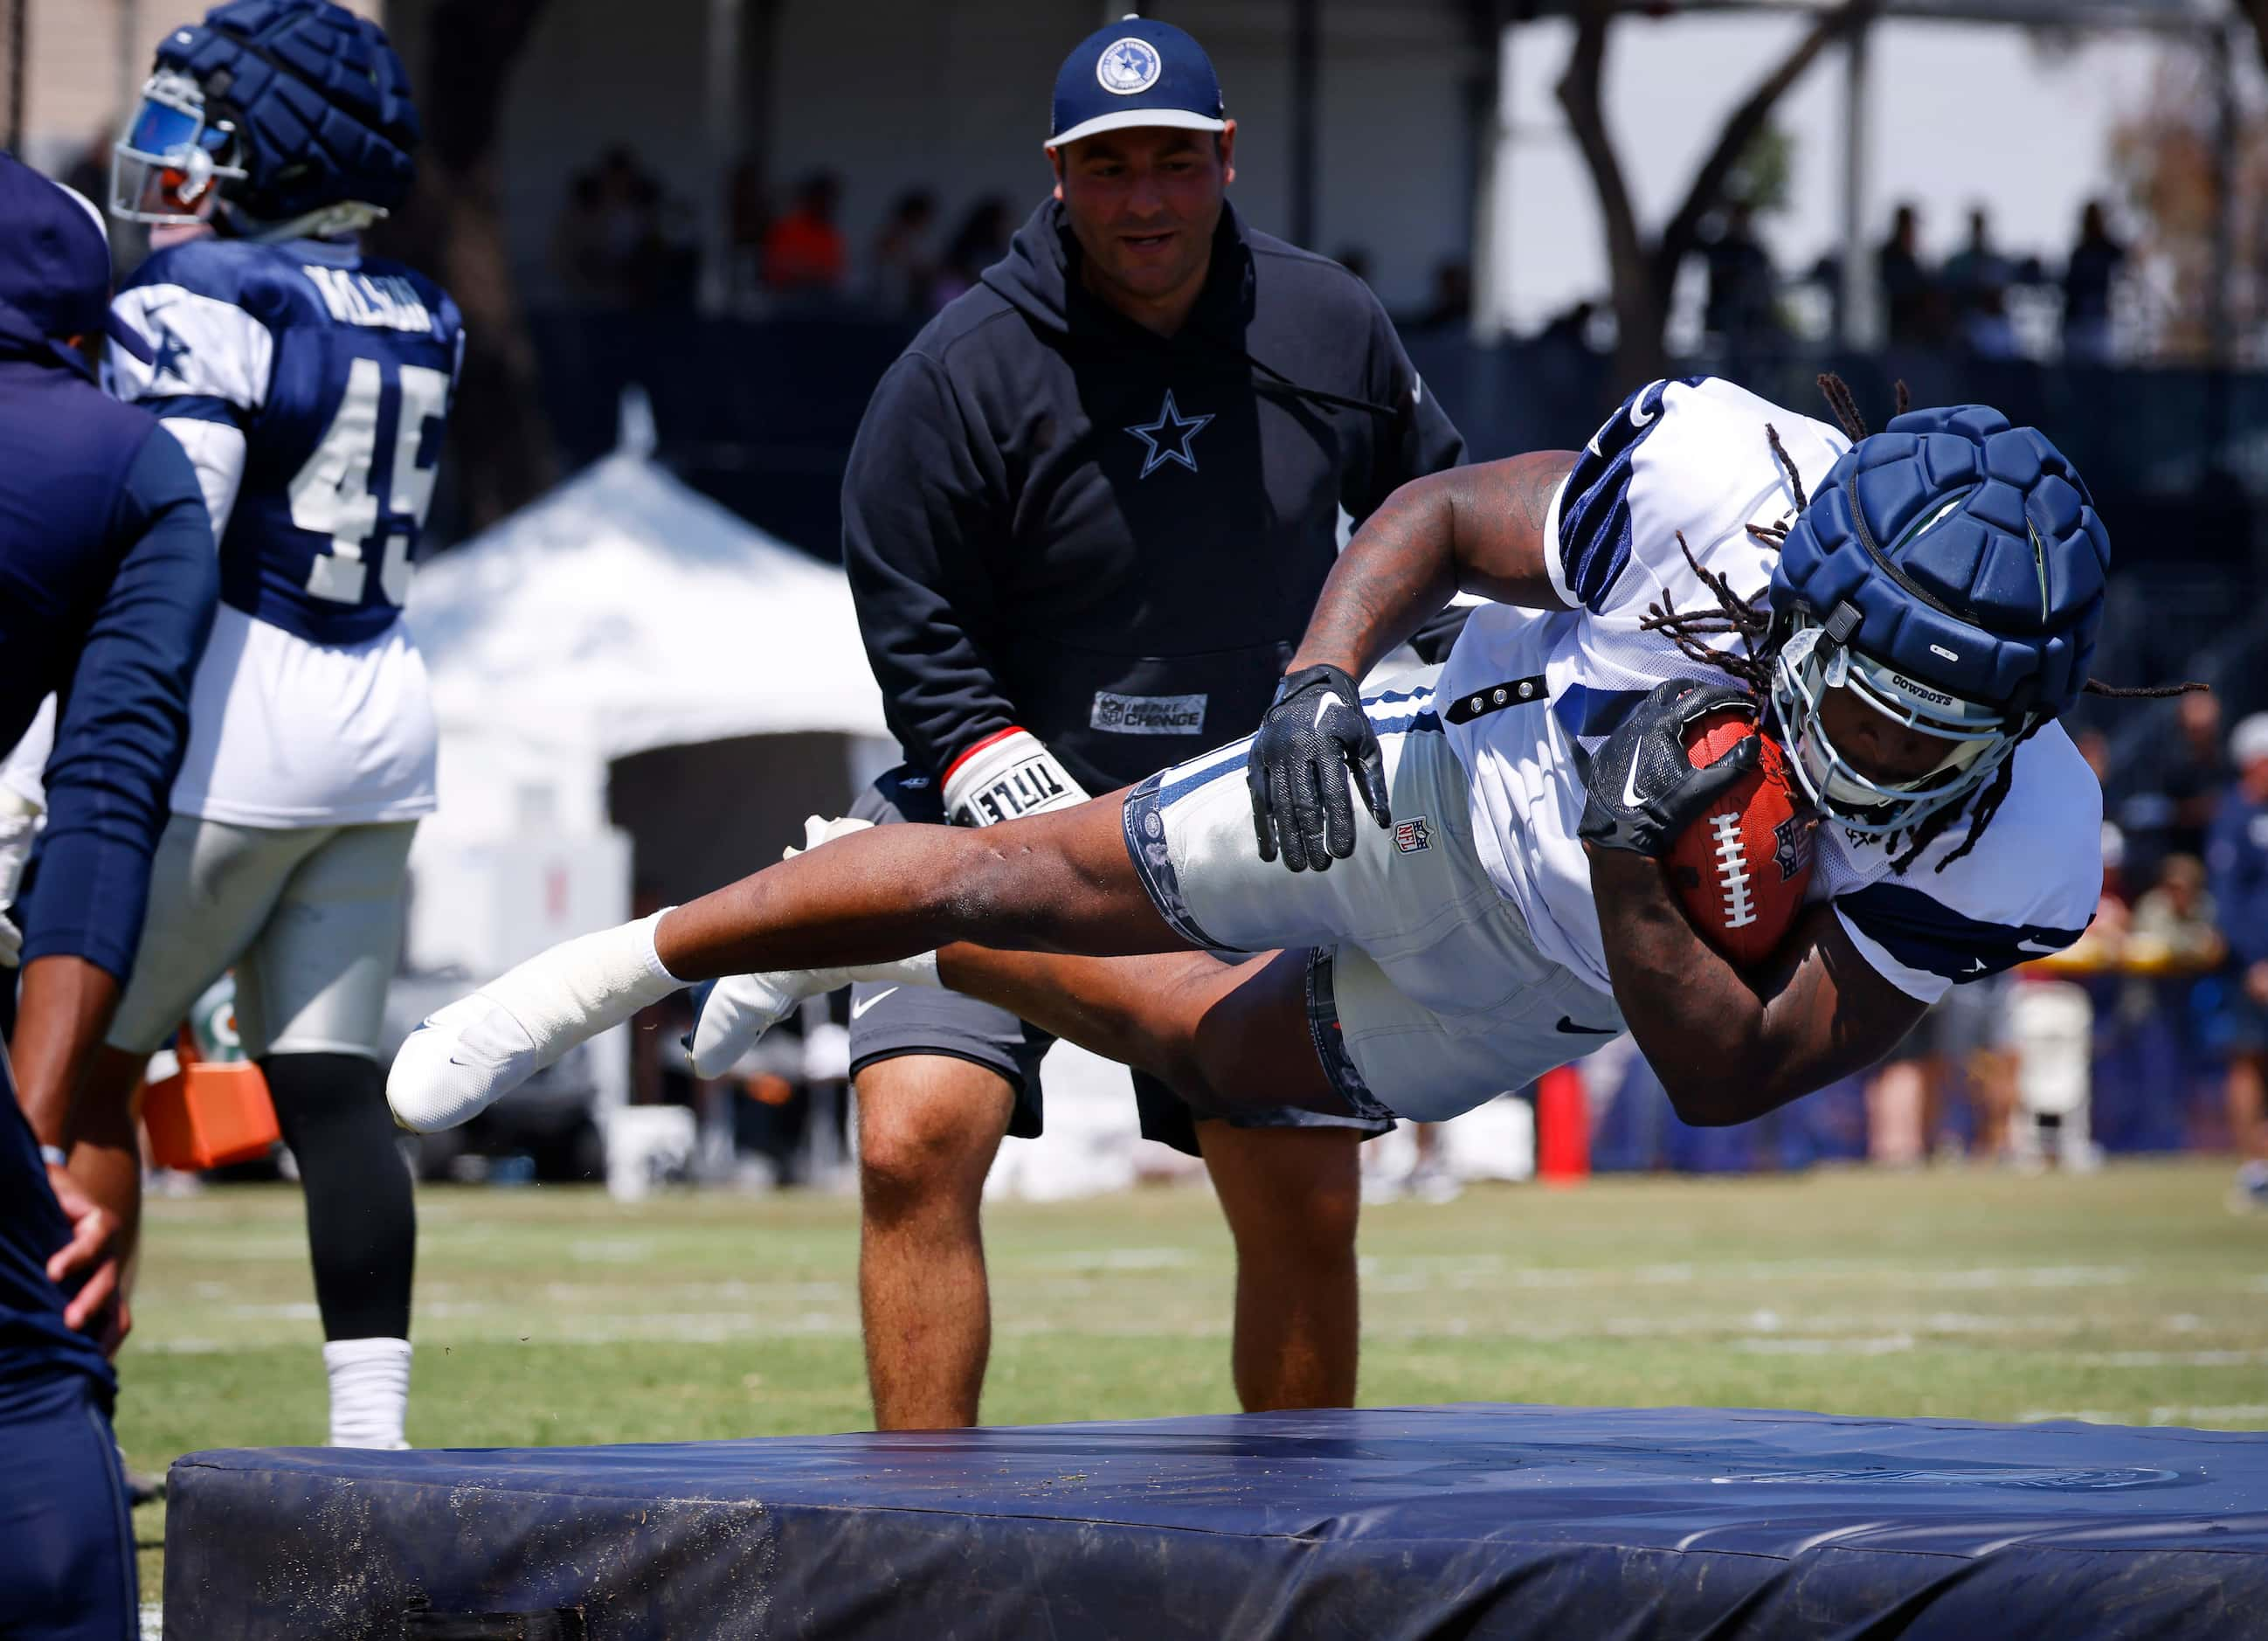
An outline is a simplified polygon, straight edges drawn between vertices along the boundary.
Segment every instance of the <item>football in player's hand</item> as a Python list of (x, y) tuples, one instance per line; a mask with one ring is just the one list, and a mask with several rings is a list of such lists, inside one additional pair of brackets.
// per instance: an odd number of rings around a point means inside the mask
[[(1678, 838), (1666, 864), (1675, 892), (1705, 940), (1740, 968), (1761, 964), (1776, 951), (1801, 909), (1813, 865), (1815, 816), (1789, 770), (1786, 755), (1776, 740), (1764, 734), (1756, 769), (1726, 790)], [(1729, 709), (1701, 718), (1688, 731), (1685, 744), (1693, 764), (1706, 767), (1759, 731), (1750, 717)]]

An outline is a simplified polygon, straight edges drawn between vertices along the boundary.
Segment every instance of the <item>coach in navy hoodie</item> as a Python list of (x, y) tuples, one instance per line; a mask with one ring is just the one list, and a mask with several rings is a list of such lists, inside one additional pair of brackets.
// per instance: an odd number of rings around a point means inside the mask
[(1223, 202), (1204, 284), (1182, 327), (1167, 335), (1148, 330), (1084, 288), (1064, 203), (1050, 198), (1018, 232), (1007, 256), (928, 326), (885, 375), (867, 410), (845, 479), (843, 552), (888, 721), (913, 765), (941, 774), (977, 741), (1017, 725), (1038, 737), (1092, 796), (1250, 732), (1260, 723), (1336, 554), (1341, 507), (1359, 524), (1401, 483), (1463, 460), (1463, 440), (1410, 365), (1390, 321), (1366, 284), (1337, 264), (1251, 229)]
[[(1075, 47), (1058, 76), (1047, 145), (1058, 185), (976, 288), (946, 308), (888, 371), (870, 404), (845, 475), (845, 559), (870, 658), (907, 761), (853, 812), (865, 818), (987, 825), (1112, 790), (1256, 728), (1336, 556), (1342, 510), (1359, 523), (1404, 482), (1462, 460), (1463, 441), (1421, 384), (1371, 291), (1344, 268), (1248, 228), (1225, 201), (1235, 138), (1211, 65), (1194, 39), (1168, 25), (1130, 17)], [(1001, 1136), (1039, 1131), (1038, 1063), (1050, 1040), (997, 1008), (947, 992), (867, 985), (854, 990), (850, 1049), (859, 1098), (863, 1204), (861, 1299), (877, 1423), (887, 1429), (975, 1421), (990, 1337), (977, 1199)], [(1375, 1126), (1288, 1107), (1199, 1124), (1164, 1085), (1136, 1074), (1143, 1132), (1204, 1156), (1238, 1244), (1235, 1385), (1247, 1408), (1348, 1403), (1355, 1390), (1357, 1142)]]
[(138, 1623), (132, 1539), (108, 1414), (115, 1383), (96, 1333), (113, 1343), (121, 1329), (107, 1225), (62, 1166), (77, 1075), (101, 1036), (136, 947), (151, 854), (185, 742), (189, 685), (216, 608), (218, 572), (208, 515), (188, 459), (152, 416), (105, 396), (72, 342), (105, 333), (111, 261), (102, 220), (85, 202), (0, 153), (0, 749), (14, 746), (48, 693), (59, 695), (56, 740), (46, 776), (50, 816), (26, 912), (21, 1013), (11, 1045), (29, 1124), (0, 1055), (0, 1634), (28, 1637), (132, 1637)]

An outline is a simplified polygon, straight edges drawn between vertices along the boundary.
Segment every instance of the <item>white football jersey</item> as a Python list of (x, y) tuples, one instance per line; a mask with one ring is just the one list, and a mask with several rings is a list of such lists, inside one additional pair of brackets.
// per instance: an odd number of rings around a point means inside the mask
[(436, 734), (424, 666), (401, 612), (443, 441), (462, 340), (453, 303), (430, 280), (341, 243), (304, 240), (269, 244), (205, 237), (158, 251), (125, 283), (113, 311), (150, 344), (147, 362), (114, 350), (109, 374), (114, 393), (158, 414), (191, 456), (204, 489), (221, 563), (221, 607), (193, 689), (189, 745), (171, 800), (175, 812), (259, 828), (409, 820), (435, 807)]
[[(1642, 623), (1651, 610), (1715, 610), (1696, 566), (1724, 578), (1738, 597), (1757, 599), (1768, 586), (1775, 548), (1750, 530), (1791, 523), (1800, 504), (1766, 435), (1774, 429), (1810, 497), (1849, 443), (1839, 431), (1714, 378), (1654, 382), (1633, 395), (1587, 445), (1548, 511), (1546, 568), (1568, 611), (1542, 613), (1491, 604), (1474, 613), (1445, 666), (1439, 688), (1449, 742), (1469, 771), (1476, 839), (1491, 879), (1524, 911), (1540, 951), (1602, 990), (1610, 990), (1586, 856), (1578, 837), (1587, 760), (1649, 688), (1668, 679), (1718, 675)], [(1955, 821), (1903, 874), (1891, 871), (1910, 837), (1869, 838), (1823, 822), (1817, 829), (1809, 900), (1830, 900), (1860, 953), (1905, 992), (1928, 1003), (1956, 982), (1979, 978), (2073, 943), (2091, 919), (2102, 886), (2101, 787), (2060, 726), (2050, 725), (2017, 750), (2008, 798), (1972, 851), (1939, 870), (1970, 834), (1966, 818)], [(1800, 840), (1792, 835), (1778, 866), (1800, 870)], [(1721, 651), (1742, 642), (1729, 631), (1705, 640)]]

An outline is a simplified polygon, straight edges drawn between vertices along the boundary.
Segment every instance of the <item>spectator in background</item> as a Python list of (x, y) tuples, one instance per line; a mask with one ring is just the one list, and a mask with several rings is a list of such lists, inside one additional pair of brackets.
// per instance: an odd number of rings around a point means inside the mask
[(1918, 223), (1917, 207), (1906, 202), (1895, 209), (1891, 234), (1877, 253), (1877, 269), (1887, 339), (1891, 346), (1927, 346), (1936, 340), (1933, 311), (1938, 291), (1918, 254)]
[(2126, 254), (2125, 248), (2110, 236), (2102, 202), (2090, 200), (2083, 209), (2078, 240), (2070, 254), (2064, 281), (2063, 334), (2065, 358), (2071, 363), (2102, 364), (2110, 364), (2112, 351), (2111, 296), (2113, 284)]
[(2213, 821), (2205, 857), (2211, 895), (2232, 958), (2217, 1034), (2229, 1062), (2225, 1099), (2232, 1144), (2243, 1159), (2228, 1202), (2238, 1211), (2268, 1211), (2268, 713), (2255, 713), (2238, 723), (2229, 739), (2229, 759), (2237, 772)]
[(895, 317), (921, 315), (937, 270), (926, 243), (936, 217), (936, 199), (927, 189), (917, 188), (903, 193), (895, 203), (873, 245), (869, 272), (870, 298), (879, 312)]
[(1342, 247), (1334, 254), (1333, 259), (1368, 286), (1372, 283), (1372, 259), (1368, 251), (1361, 246), (1351, 244)]
[(571, 179), (566, 201), (550, 235), (549, 262), (562, 296), (570, 305), (580, 308), (603, 307), (618, 304), (622, 295), (607, 241), (607, 221), (602, 183), (596, 171), (585, 170)]
[(2168, 761), (2155, 784), (2170, 804), (2170, 821), (2165, 835), (2166, 847), (2173, 852), (2203, 855), (2213, 820), (2233, 774), (2228, 755), (2224, 753), (2221, 710), (2216, 695), (2201, 690), (2178, 697), (2176, 705), (2178, 737), (2169, 748)]
[(1556, 315), (1538, 332), (1528, 351), (1528, 379), (1531, 391), (1558, 402), (1581, 402), (1600, 393), (1601, 352), (1594, 344), (1593, 331), (1600, 313), (1600, 304), (1584, 299)]
[(1738, 353), (1769, 340), (1777, 328), (1775, 311), (1777, 276), (1769, 254), (1755, 237), (1753, 209), (1747, 202), (1739, 202), (1728, 210), (1717, 236), (1703, 251), (1707, 277), (1705, 328), (1722, 337), (1728, 348)]
[(596, 172), (599, 184), (601, 253), (625, 300), (629, 298), (629, 272), (642, 244), (655, 232), (655, 212), (660, 189), (629, 147), (617, 143), (602, 153)]
[(1593, 343), (1591, 331), (1602, 308), (1600, 303), (1587, 298), (1554, 315), (1537, 334), (1535, 340), (1539, 348), (1548, 348), (1577, 356), (1594, 356), (1599, 351)]
[(840, 178), (823, 170), (808, 176), (798, 188), (793, 207), (769, 225), (763, 239), (763, 276), (766, 287), (776, 294), (830, 294), (841, 291), (848, 271), (846, 242), (836, 219), (842, 192)]
[(1829, 309), (1829, 336), (1839, 342), (1845, 338), (1845, 291), (1844, 286), (1844, 261), (1839, 251), (1830, 249), (1822, 253), (1797, 283), (1817, 286), (1826, 298)]
[(700, 224), (685, 200), (666, 194), (658, 181), (649, 180), (647, 202), (650, 217), (649, 231), (634, 252), (631, 275), (634, 298), (643, 306), (689, 310), (697, 301), (700, 271)]
[(2205, 863), (2195, 855), (2177, 853), (2168, 856), (2161, 865), (2158, 882), (2136, 901), (2127, 931), (2127, 956), (2138, 960), (2146, 955), (2161, 959), (2174, 968), (2204, 974), (2220, 966), (2227, 954), (2227, 945), (2217, 926), (2217, 907), (2208, 890)]
[(1007, 255), (1011, 214), (1007, 202), (999, 195), (988, 195), (971, 206), (961, 220), (946, 247), (930, 294), (930, 307), (939, 309), (976, 286), (983, 270)]
[(1996, 359), (2014, 358), (2017, 352), (2015, 335), (2007, 313), (2006, 298), (2013, 274), (2008, 261), (1992, 247), (1988, 214), (1980, 205), (1970, 212), (1970, 238), (1965, 247), (1945, 263), (1940, 277), (1952, 305), (1958, 342), (1963, 350), (1976, 357)]
[(1469, 265), (1462, 259), (1446, 258), (1434, 265), (1431, 293), (1425, 309), (1399, 324), (1404, 335), (1416, 332), (1463, 329), (1471, 324), (1472, 294)]
[(771, 218), (770, 202), (761, 166), (753, 155), (744, 155), (731, 169), (725, 183), (725, 201), (727, 250), (726, 290), (734, 301), (761, 289), (762, 281), (762, 247)]

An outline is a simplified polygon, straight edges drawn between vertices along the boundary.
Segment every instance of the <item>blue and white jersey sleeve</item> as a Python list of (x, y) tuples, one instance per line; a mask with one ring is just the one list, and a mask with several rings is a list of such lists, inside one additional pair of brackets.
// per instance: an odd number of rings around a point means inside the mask
[[(1837, 917), (1864, 958), (1903, 990), (1925, 1002), (1935, 1002), (1954, 984), (1981, 979), (2069, 947), (2084, 932), (2094, 916), (2102, 885), (2102, 791), (2092, 772), (2061, 727), (2051, 725), (2018, 749), (2008, 797), (1976, 846), (1959, 859), (1948, 859), (1968, 836), (1968, 821), (1955, 822), (1904, 874), (1881, 872), (1859, 887), (1837, 887), (1847, 851), (1822, 848), (1820, 857)], [(1865, 854), (1878, 858), (1884, 851), (1872, 845)]]
[(247, 293), (240, 269), (213, 253), (217, 247), (193, 243), (152, 255), (114, 298), (113, 313), (144, 340), (151, 355), (146, 363), (122, 350), (114, 350), (108, 364), (114, 396), (144, 406), (163, 417), (180, 416), (247, 427), (267, 401), (275, 361), (275, 338), (266, 320), (243, 305)]
[(247, 431), (265, 403), (274, 367), (275, 338), (265, 322), (241, 305), (242, 289), (225, 264), (213, 257), (181, 252), (151, 257), (113, 301), (114, 316), (144, 342), (147, 359), (114, 347), (107, 362), (105, 383), (114, 396), (150, 409), (163, 419), (196, 471), (217, 541), (225, 536), (246, 467)]
[(1632, 394), (1587, 442), (1547, 513), (1546, 573), (1564, 603), (1597, 618), (1639, 614), (1654, 601), (1689, 607), (1700, 589), (1686, 556), (1689, 549), (1705, 565), (1723, 548), (1754, 552), (1745, 527), (1793, 511), (1766, 432), (1771, 428), (1804, 473), (1824, 471), (1847, 445), (1837, 433), (1810, 418), (1792, 415), (1720, 379), (1699, 377), (1653, 381)]
[(188, 241), (153, 254), (114, 299), (114, 313), (148, 345), (147, 362), (121, 352), (109, 366), (113, 392), (159, 415), (195, 462), (220, 544), (223, 603), (310, 643), (337, 647), (376, 638), (397, 620), (431, 494), (460, 360), (460, 330), (453, 303), (423, 276), (339, 244), (303, 239), (274, 244), (210, 239)]

